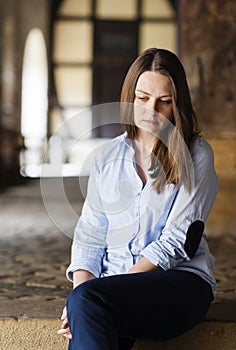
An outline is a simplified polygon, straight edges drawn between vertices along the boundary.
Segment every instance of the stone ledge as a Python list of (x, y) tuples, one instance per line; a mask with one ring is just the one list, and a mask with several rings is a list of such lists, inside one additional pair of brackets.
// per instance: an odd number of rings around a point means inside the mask
[(227, 301), (223, 302), (217, 302), (213, 303), (206, 317), (206, 321), (223, 322), (231, 322), (236, 324), (236, 302), (234, 301)]
[[(1, 331), (0, 342), (0, 350), (66, 350), (68, 343), (66, 339), (58, 335), (57, 331), (60, 326), (60, 320), (40, 319), (14, 320), (6, 318), (4, 319), (0, 319), (0, 327)], [(133, 350), (203, 350), (236, 350), (236, 340), (235, 336), (236, 332), (236, 323), (208, 322), (204, 322), (192, 330), (184, 335), (175, 339), (165, 342), (149, 342), (137, 341), (133, 348)]]
[[(33, 300), (29, 298), (25, 300), (20, 299), (8, 300), (4, 299), (0, 299), (1, 308), (1, 312), (0, 319), (4, 319), (4, 318), (17, 320), (38, 319), (46, 319), (59, 320), (62, 310), (65, 305), (65, 300), (62, 299), (58, 300)], [(227, 323), (231, 322), (236, 324), (236, 301), (228, 301), (226, 302), (217, 302), (213, 303), (206, 317), (206, 322), (222, 322)]]
[[(36, 300), (34, 301), (30, 300), (1, 300), (0, 337), (0, 350), (66, 350), (68, 345), (66, 339), (58, 335), (57, 332), (61, 325), (60, 316), (65, 303), (64, 300)], [(180, 337), (167, 342), (145, 342), (137, 341), (133, 350), (221, 350), (236, 350), (236, 302), (219, 302), (213, 304), (206, 318), (206, 320), (189, 332)]]
[(59, 320), (64, 306), (65, 306), (65, 301), (61, 300), (51, 300), (47, 301), (43, 300), (34, 300), (30, 299), (26, 300), (20, 300), (0, 300), (1, 308), (1, 312), (0, 319), (11, 319), (20, 321), (23, 320), (45, 319), (52, 320)]

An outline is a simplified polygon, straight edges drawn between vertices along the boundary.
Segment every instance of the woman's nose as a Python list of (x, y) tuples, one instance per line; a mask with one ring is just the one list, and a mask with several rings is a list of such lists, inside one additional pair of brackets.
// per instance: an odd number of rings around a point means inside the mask
[(158, 108), (158, 106), (157, 101), (153, 99), (154, 100), (150, 100), (149, 102), (149, 106), (148, 107), (151, 111), (156, 112)]

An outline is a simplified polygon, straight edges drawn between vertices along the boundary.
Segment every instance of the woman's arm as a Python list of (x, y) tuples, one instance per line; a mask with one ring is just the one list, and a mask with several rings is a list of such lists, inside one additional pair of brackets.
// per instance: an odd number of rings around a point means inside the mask
[(168, 217), (159, 239), (152, 242), (141, 251), (141, 255), (155, 265), (160, 266), (165, 270), (172, 269), (185, 260), (191, 260), (197, 251), (200, 242), (202, 237), (205, 222), (213, 204), (218, 190), (218, 184), (216, 174), (214, 168), (214, 159), (212, 150), (210, 146), (206, 141), (199, 139), (193, 151), (193, 164), (194, 170), (193, 183), (191, 194), (181, 184), (174, 202), (169, 213)]
[(88, 280), (95, 278), (95, 277), (91, 272), (84, 270), (77, 270), (73, 272), (73, 289), (74, 289), (82, 283), (87, 281)]
[[(91, 168), (86, 199), (83, 205), (82, 212), (75, 229), (71, 253), (71, 263), (66, 272), (67, 277), (72, 283), (74, 275), (73, 271), (89, 271), (94, 277), (99, 277), (101, 270), (103, 257), (105, 253), (108, 222), (102, 203), (99, 190), (100, 178), (99, 170), (94, 161), (94, 163)], [(83, 280), (84, 273), (80, 275)]]
[[(99, 276), (101, 268), (101, 263), (106, 243), (105, 239), (107, 228), (107, 222), (105, 214), (104, 214), (100, 205), (100, 201), (98, 191), (98, 178), (95, 163), (91, 170), (88, 187), (87, 197), (83, 207), (82, 214), (76, 226), (72, 247), (72, 254), (71, 263), (67, 270), (67, 276), (73, 283), (73, 288), (75, 288), (84, 282)], [(67, 309), (65, 305), (61, 317), (62, 322), (61, 327), (58, 333), (64, 336), (68, 339), (72, 338), (68, 324)]]

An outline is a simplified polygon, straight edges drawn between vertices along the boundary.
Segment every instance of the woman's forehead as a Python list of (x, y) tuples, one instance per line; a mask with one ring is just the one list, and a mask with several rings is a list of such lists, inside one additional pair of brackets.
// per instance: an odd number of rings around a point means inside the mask
[(167, 76), (160, 73), (158, 72), (146, 71), (140, 75), (137, 82), (136, 86), (136, 90), (142, 92), (146, 93), (150, 95), (158, 93), (159, 95), (160, 91), (163, 94), (170, 95), (171, 93), (171, 86), (169, 78)]

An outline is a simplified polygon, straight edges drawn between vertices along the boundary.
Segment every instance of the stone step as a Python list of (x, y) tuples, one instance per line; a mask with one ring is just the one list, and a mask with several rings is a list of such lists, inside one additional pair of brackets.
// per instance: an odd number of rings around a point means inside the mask
[[(57, 331), (60, 326), (60, 321), (55, 319), (33, 319), (17, 320), (4, 318), (6, 319), (0, 319), (0, 327), (1, 331), (0, 348), (2, 350), (67, 350), (68, 341), (64, 337), (57, 335)], [(184, 335), (173, 340), (165, 342), (156, 343), (137, 341), (132, 350), (218, 350), (236, 350), (236, 323), (212, 322), (204, 322), (192, 330)]]
[[(62, 309), (64, 305), (64, 301), (60, 300), (50, 300), (46, 301), (34, 300), (36, 301), (26, 300), (1, 301), (0, 334), (0, 350), (66, 350), (69, 342), (63, 337), (57, 334), (57, 331), (60, 327), (61, 322), (59, 318)], [(232, 350), (236, 349), (236, 303), (215, 303), (212, 306), (206, 318), (206, 320), (187, 333), (175, 339), (164, 342), (149, 342), (137, 341), (132, 350)]]

